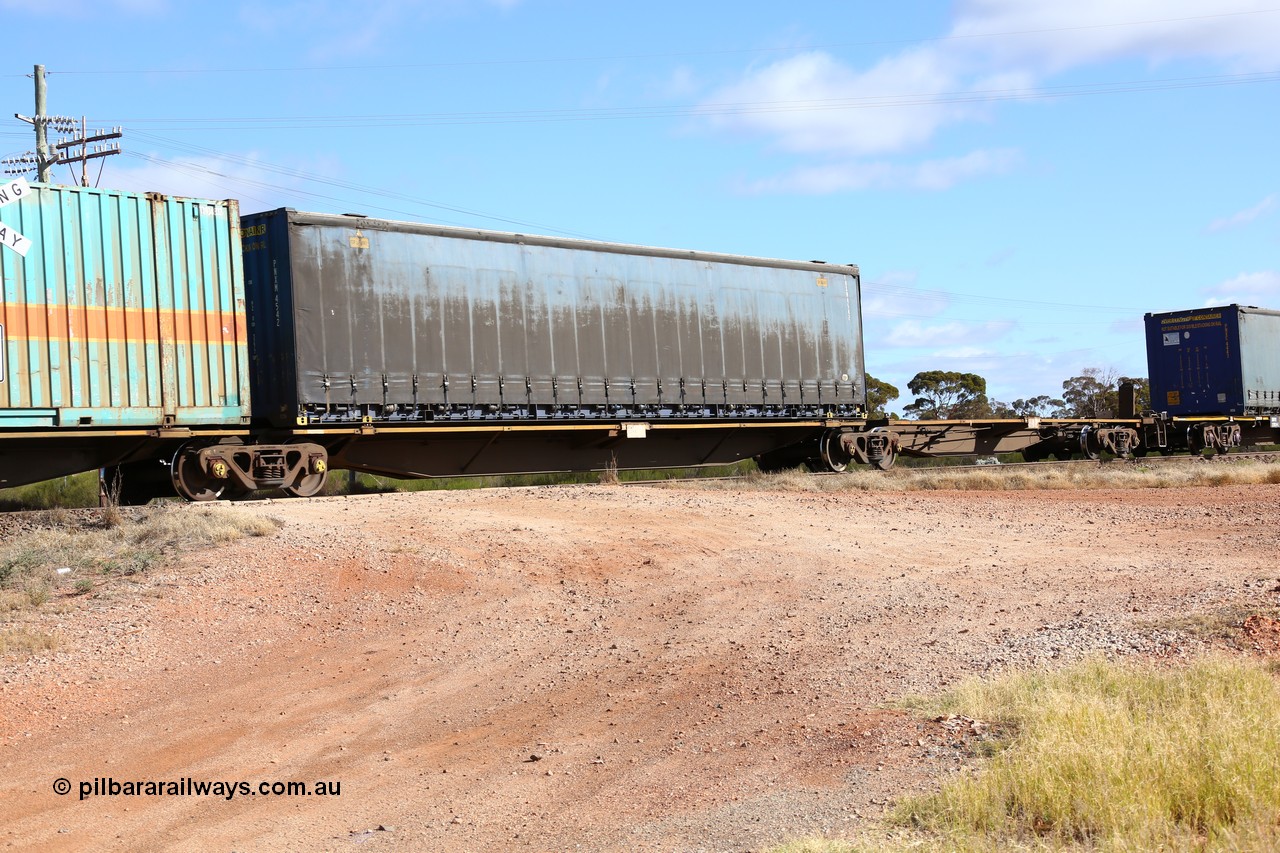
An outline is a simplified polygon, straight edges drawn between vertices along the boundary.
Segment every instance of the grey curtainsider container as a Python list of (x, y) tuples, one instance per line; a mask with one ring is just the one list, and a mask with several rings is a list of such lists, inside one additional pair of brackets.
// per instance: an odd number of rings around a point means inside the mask
[(1152, 408), (1176, 416), (1215, 415), (1239, 416), (1280, 414), (1280, 312), (1248, 306), (1233, 305), (1145, 315)]
[(784, 261), (280, 210), (243, 216), (242, 235), (254, 357), (253, 412), (280, 426), (367, 421), (382, 422), (620, 419), (764, 419), (859, 415), (864, 405), (863, 359), (857, 266)]

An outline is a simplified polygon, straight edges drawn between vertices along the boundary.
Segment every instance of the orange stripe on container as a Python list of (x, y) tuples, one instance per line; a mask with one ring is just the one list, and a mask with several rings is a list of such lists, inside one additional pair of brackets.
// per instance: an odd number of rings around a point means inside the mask
[[(158, 342), (161, 328), (177, 343), (238, 343), (247, 340), (247, 322), (244, 313), (220, 314), (196, 311), (153, 310), (98, 306), (47, 306), (4, 303), (0, 314), (5, 320), (7, 340), (104, 341), (138, 343)], [(142, 339), (127, 335), (134, 330), (142, 331)], [(175, 332), (182, 329), (181, 337)]]

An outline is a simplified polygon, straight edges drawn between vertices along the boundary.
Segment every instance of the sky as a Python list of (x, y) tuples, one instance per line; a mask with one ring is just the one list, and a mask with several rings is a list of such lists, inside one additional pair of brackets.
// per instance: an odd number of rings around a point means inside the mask
[[(244, 213), (281, 207), (770, 257), (858, 264), (862, 271), (866, 370), (902, 389), (896, 409), (911, 401), (907, 383), (920, 370), (979, 373), (995, 401), (1061, 393), (1062, 381), (1092, 367), (1125, 376), (1146, 376), (1143, 313), (1234, 303), (1280, 307), (1280, 0), (959, 0), (955, 2), (592, 2), (573, 0), (391, 0), (219, 3), (172, 0), (0, 0), (0, 157), (34, 148), (32, 128), (10, 115), (34, 113), (33, 65), (46, 65), (49, 113), (87, 118), (90, 128), (121, 126), (123, 154), (94, 162), (89, 182), (111, 188), (240, 200)], [(75, 182), (64, 166), (54, 181)]]

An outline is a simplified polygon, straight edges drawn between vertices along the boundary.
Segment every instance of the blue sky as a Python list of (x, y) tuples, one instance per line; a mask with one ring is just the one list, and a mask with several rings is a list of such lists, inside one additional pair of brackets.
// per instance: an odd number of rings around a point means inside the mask
[[(33, 112), (32, 65), (48, 67), (50, 113), (89, 117), (90, 126), (123, 125), (125, 154), (104, 161), (101, 186), (240, 199), (245, 212), (280, 206), (756, 255), (857, 263), (863, 268), (867, 370), (903, 389), (916, 371), (937, 369), (979, 372), (996, 400), (1060, 392), (1062, 380), (1088, 367), (1146, 376), (1142, 313), (1233, 302), (1280, 308), (1280, 0), (962, 0), (958, 2), (572, 2), (568, 0), (403, 0), (195, 3), (172, 0), (0, 0), (5, 45), (0, 70), (0, 115)], [(0, 119), (0, 155), (19, 154), (33, 146), (29, 125)]]

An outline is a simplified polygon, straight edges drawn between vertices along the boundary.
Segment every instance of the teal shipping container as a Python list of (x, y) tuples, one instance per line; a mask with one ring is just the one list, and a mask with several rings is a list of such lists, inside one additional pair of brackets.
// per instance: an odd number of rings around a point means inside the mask
[(248, 351), (238, 205), (234, 200), (221, 201), (28, 183), (20, 179), (0, 186), (0, 280), (4, 286), (0, 308), (0, 431), (244, 425), (250, 416)]

